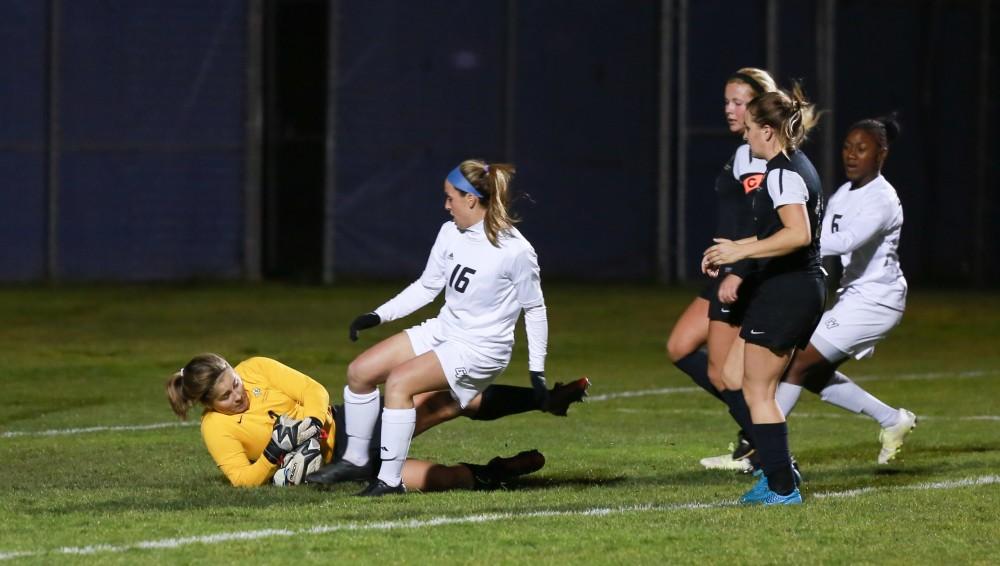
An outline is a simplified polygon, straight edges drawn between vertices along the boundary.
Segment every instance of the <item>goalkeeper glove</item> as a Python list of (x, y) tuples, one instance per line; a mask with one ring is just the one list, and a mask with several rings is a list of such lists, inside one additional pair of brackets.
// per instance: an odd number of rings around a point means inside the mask
[(349, 337), (352, 342), (357, 341), (359, 331), (371, 328), (379, 325), (381, 322), (380, 316), (372, 312), (358, 316), (351, 324), (349, 332)]
[[(273, 464), (278, 464), (283, 456), (311, 438), (318, 436), (322, 427), (322, 422), (315, 417), (299, 420), (281, 414), (276, 420), (273, 427), (271, 438), (264, 450), (263, 456)], [(272, 417), (278, 416), (271, 412)]]

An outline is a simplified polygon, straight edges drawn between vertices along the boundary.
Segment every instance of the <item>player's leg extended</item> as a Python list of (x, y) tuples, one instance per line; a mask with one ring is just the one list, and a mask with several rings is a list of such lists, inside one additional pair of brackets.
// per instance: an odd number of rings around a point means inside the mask
[(558, 383), (550, 390), (547, 408), (531, 387), (492, 384), (481, 394), (477, 396), (463, 409), (449, 391), (428, 392), (415, 396), (416, 420), (415, 436), (435, 426), (461, 416), (476, 420), (494, 420), (517, 414), (538, 410), (564, 416), (570, 404), (583, 401), (590, 384), (589, 379), (582, 378), (566, 384)]
[[(833, 348), (830, 344), (821, 341), (824, 352), (820, 352), (814, 344), (810, 343), (806, 351), (813, 351), (820, 360), (805, 372), (804, 387), (820, 396), (823, 401), (852, 412), (868, 416), (879, 423), (881, 428), (879, 436), (882, 446), (877, 461), (881, 464), (886, 464), (897, 455), (905, 438), (916, 425), (916, 416), (906, 409), (890, 406), (864, 389), (837, 369), (850, 356)], [(838, 361), (832, 362), (828, 361), (828, 356)]]
[[(378, 384), (385, 382), (391, 370), (414, 357), (414, 353), (409, 337), (404, 333), (399, 333), (376, 344), (361, 354), (349, 365), (347, 373), (347, 385), (344, 390), (345, 431), (348, 439), (347, 446), (343, 459), (348, 462), (345, 466), (365, 467), (369, 462), (368, 452), (374, 426), (380, 411)], [(357, 479), (363, 479), (367, 473), (363, 470), (356, 470)]]
[[(868, 392), (842, 373), (835, 370), (848, 358), (847, 354), (836, 351), (831, 357), (838, 360), (834, 363), (827, 362), (828, 355), (818, 351), (811, 342), (809, 348), (815, 350), (822, 360), (819, 364), (826, 364), (830, 369), (829, 373), (811, 371), (807, 371), (804, 387), (817, 394), (826, 402), (855, 413), (864, 414), (877, 421), (884, 428), (894, 425), (898, 422), (900, 413), (898, 409), (888, 405)], [(831, 349), (827, 345), (826, 350)]]
[(543, 467), (545, 462), (544, 456), (536, 450), (530, 450), (505, 458), (499, 456), (492, 459), (486, 464), (469, 464), (465, 463), (449, 466), (423, 460), (407, 459), (402, 472), (403, 481), (408, 489), (423, 491), (441, 491), (455, 489), (477, 489), (488, 490), (503, 487), (518, 477), (535, 472)]
[[(385, 382), (385, 407), (382, 412), (381, 451), (382, 460), (377, 482), (372, 485), (380, 482), (389, 488), (399, 488), (402, 482), (401, 474), (416, 425), (416, 411), (413, 398), (418, 394), (435, 391), (447, 390), (449, 385), (436, 352), (429, 351), (393, 368)], [(371, 486), (364, 494), (379, 495), (381, 493), (367, 493), (372, 491)]]
[(708, 315), (709, 301), (701, 297), (696, 297), (677, 320), (671, 332), (667, 342), (667, 353), (672, 362), (687, 375), (698, 385), (714, 396), (721, 399), (718, 390), (709, 379), (708, 366), (709, 360), (705, 353), (700, 350), (701, 346), (707, 341), (709, 333), (709, 320)]
[(882, 428), (879, 437), (883, 447), (877, 459), (880, 464), (885, 464), (895, 456), (902, 444), (905, 437), (916, 425), (916, 416), (906, 409), (892, 407), (869, 393), (836, 369), (845, 361), (851, 358), (863, 359), (873, 354), (876, 344), (886, 337), (901, 321), (903, 312), (868, 301), (861, 293), (843, 293), (834, 308), (825, 313), (811, 338), (807, 351), (815, 351), (816, 366), (823, 367), (824, 361), (832, 371), (815, 371), (811, 369), (806, 372), (804, 387), (819, 395), (823, 401), (856, 413), (865, 414), (878, 422)]
[(457, 489), (472, 489), (475, 484), (472, 469), (462, 465), (449, 466), (425, 460), (407, 459), (402, 470), (402, 480), (407, 489), (426, 492), (435, 491), (443, 491)]
[(906, 436), (916, 425), (916, 416), (905, 408), (894, 408), (868, 392), (841, 372), (835, 371), (830, 379), (820, 387), (811, 386), (807, 380), (806, 387), (819, 394), (823, 401), (855, 413), (863, 414), (877, 421), (881, 427), (879, 439), (883, 445), (877, 459), (879, 464), (886, 464), (896, 456), (900, 449)]
[(749, 407), (753, 423), (753, 436), (763, 470), (770, 490), (782, 496), (790, 494), (796, 489), (788, 446), (787, 427), (784, 417), (775, 400), (774, 396), (778, 382), (785, 370), (790, 359), (791, 351), (773, 351), (768, 348), (753, 344), (746, 344), (745, 349), (743, 393)]

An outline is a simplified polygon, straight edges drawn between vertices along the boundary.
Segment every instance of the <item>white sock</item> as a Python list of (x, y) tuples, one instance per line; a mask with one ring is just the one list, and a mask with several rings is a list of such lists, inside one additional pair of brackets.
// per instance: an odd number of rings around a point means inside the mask
[(835, 372), (829, 383), (822, 390), (820, 396), (823, 401), (856, 413), (862, 413), (876, 420), (883, 428), (894, 425), (898, 420), (898, 410), (887, 405), (864, 390), (840, 372)]
[(377, 388), (372, 393), (360, 395), (354, 393), (345, 385), (344, 392), (345, 431), (347, 435), (347, 446), (343, 458), (353, 464), (360, 466), (367, 464), (369, 457), (369, 447), (375, 424), (379, 414), (380, 405), (379, 400), (380, 394)]
[(385, 408), (382, 412), (381, 445), (382, 464), (377, 478), (391, 486), (398, 486), (401, 482), (401, 471), (406, 458), (415, 427), (416, 415), (416, 408), (404, 409), (393, 409)]
[(783, 382), (779, 382), (775, 395), (776, 402), (786, 418), (795, 407), (801, 394), (802, 386)]

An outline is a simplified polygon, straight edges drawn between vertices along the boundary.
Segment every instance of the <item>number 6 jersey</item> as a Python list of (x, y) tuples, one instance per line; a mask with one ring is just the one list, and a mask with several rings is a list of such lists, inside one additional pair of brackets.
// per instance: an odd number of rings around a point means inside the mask
[(841, 186), (829, 201), (822, 228), (821, 251), (822, 256), (840, 255), (845, 266), (839, 287), (855, 289), (870, 301), (898, 310), (904, 310), (907, 287), (899, 262), (897, 251), (903, 220), (902, 206), (895, 190), (883, 176), (879, 176), (864, 186), (853, 188), (849, 182)]
[(445, 288), (445, 302), (437, 317), (448, 338), (462, 342), (480, 353), (505, 362), (509, 360), (514, 341), (514, 329), (521, 310), (526, 309), (526, 327), (529, 340), (529, 368), (533, 371), (543, 371), (547, 339), (547, 325), (537, 257), (534, 249), (515, 227), (505, 230), (498, 235), (499, 246), (493, 246), (487, 239), (482, 221), (463, 231), (452, 220), (442, 224), (421, 277), (398, 295), (374, 311), (385, 322), (404, 317), (432, 301)]

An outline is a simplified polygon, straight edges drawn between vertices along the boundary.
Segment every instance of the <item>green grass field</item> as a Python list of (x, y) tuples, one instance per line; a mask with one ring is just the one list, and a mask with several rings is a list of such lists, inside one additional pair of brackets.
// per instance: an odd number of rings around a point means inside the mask
[[(364, 348), (418, 320), (419, 315), (367, 332), (357, 345), (347, 341), (347, 325), (354, 315), (374, 307), (401, 287), (393, 285), (314, 287), (214, 286), (0, 287), (0, 370), (5, 404), (0, 417), (0, 563), (146, 563), (243, 562), (480, 563), (527, 561), (549, 563), (996, 563), (1000, 542), (1000, 295), (914, 291), (903, 323), (869, 361), (848, 363), (843, 370), (890, 404), (911, 408), (922, 419), (896, 464), (876, 466), (878, 424), (824, 404), (807, 393), (790, 419), (791, 444), (803, 470), (805, 506), (774, 509), (735, 507), (734, 502), (753, 482), (748, 476), (701, 470), (698, 459), (724, 452), (736, 431), (722, 407), (666, 362), (663, 343), (673, 320), (693, 295), (691, 290), (638, 286), (546, 287), (550, 324), (549, 381), (590, 375), (592, 401), (572, 407), (568, 419), (535, 413), (492, 422), (452, 421), (415, 439), (410, 455), (444, 462), (479, 461), (536, 447), (547, 456), (547, 466), (514, 491), (414, 494), (371, 501), (352, 497), (355, 485), (324, 493), (307, 487), (240, 489), (228, 487), (203, 447), (196, 426), (177, 426), (162, 393), (164, 380), (195, 353), (214, 350), (234, 362), (255, 354), (277, 358), (325, 383), (338, 403), (346, 365)], [(526, 346), (521, 338), (504, 382), (527, 385)]]

